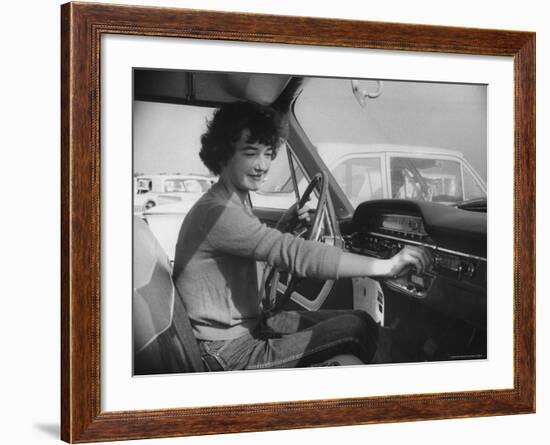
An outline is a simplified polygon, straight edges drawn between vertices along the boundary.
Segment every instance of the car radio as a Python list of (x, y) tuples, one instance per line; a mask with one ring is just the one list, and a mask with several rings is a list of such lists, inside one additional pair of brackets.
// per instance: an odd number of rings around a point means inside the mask
[(478, 281), (482, 273), (481, 263), (483, 259), (441, 248), (432, 244), (426, 240), (403, 239), (395, 236), (377, 232), (366, 232), (364, 233), (356, 233), (347, 239), (346, 246), (350, 252), (382, 259), (390, 259), (407, 245), (424, 246), (430, 250), (434, 260), (431, 270), (422, 274), (418, 274), (412, 269), (407, 273), (399, 277), (390, 278), (383, 280), (389, 287), (416, 298), (425, 298), (437, 276), (443, 276), (460, 281)]

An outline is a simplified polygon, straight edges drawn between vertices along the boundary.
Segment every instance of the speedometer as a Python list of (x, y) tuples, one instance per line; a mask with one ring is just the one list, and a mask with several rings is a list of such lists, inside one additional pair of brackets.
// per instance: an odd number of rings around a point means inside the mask
[(419, 235), (425, 235), (424, 225), (422, 220), (420, 217), (401, 215), (389, 214), (391, 215), (382, 215), (380, 223), (380, 228), (386, 230)]

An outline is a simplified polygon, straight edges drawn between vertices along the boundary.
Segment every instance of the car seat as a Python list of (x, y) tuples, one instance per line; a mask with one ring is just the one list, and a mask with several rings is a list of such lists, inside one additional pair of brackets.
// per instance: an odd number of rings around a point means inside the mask
[(205, 371), (196, 340), (182, 299), (174, 285), (171, 276), (171, 267), (167, 256), (145, 222), (140, 218), (134, 216), (134, 226), (133, 241), (134, 245), (133, 260), (133, 323), (134, 375), (194, 372)]

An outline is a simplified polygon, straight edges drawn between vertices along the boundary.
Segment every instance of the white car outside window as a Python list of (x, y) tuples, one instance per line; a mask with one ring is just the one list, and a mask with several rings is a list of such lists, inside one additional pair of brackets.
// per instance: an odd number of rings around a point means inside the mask
[[(317, 145), (317, 151), (338, 184), (354, 208), (362, 202), (377, 199), (405, 199), (437, 202), (446, 205), (455, 204), (472, 199), (486, 197), (486, 185), (464, 158), (460, 152), (433, 147), (422, 147), (402, 145), (377, 144), (330, 144)], [(250, 195), (254, 207), (286, 209), (296, 201), (292, 179), (290, 175), (288, 158), (286, 149), (281, 149), (261, 190)], [(309, 182), (295, 161), (296, 179), (301, 194)]]

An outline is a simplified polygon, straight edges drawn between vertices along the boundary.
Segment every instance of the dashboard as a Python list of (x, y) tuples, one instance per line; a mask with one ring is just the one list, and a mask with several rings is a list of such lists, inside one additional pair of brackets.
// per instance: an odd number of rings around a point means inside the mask
[(431, 251), (434, 261), (432, 269), (421, 275), (412, 270), (402, 277), (385, 279), (383, 283), (388, 288), (398, 293), (406, 295), (447, 314), (479, 326), (486, 325), (487, 249), (487, 236), (486, 213), (470, 211), (435, 203), (404, 200), (379, 200), (366, 202), (358, 206), (354, 214), (351, 233), (346, 239), (346, 249), (352, 252), (373, 257), (386, 259), (391, 257), (407, 245), (423, 246)]

